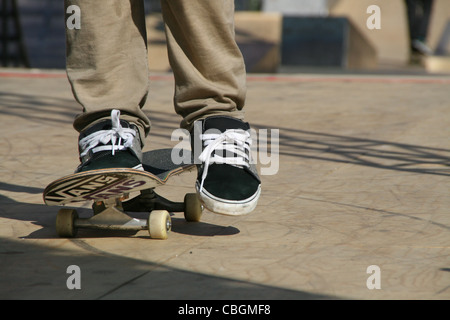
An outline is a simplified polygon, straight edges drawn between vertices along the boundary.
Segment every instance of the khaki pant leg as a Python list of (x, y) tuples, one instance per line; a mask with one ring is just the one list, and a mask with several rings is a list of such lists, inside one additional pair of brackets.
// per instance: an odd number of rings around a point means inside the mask
[[(148, 133), (150, 129), (150, 122), (141, 109), (146, 102), (149, 86), (149, 81), (146, 34), (144, 9), (142, 0), (65, 0), (65, 10), (72, 5), (77, 5), (81, 12), (80, 16), (81, 22), (79, 29), (70, 29), (66, 27), (67, 51), (67, 73), (75, 98), (83, 106), (83, 113), (77, 116), (74, 122), (74, 128), (79, 131), (99, 120), (110, 117), (111, 109), (121, 109), (121, 118), (137, 124), (140, 129), (142, 140)], [(70, 11), (65, 18), (70, 16)]]
[(161, 0), (163, 15), (165, 23), (168, 44), (169, 60), (175, 76), (175, 92), (174, 99), (175, 111), (184, 118), (180, 127), (190, 129), (194, 121), (212, 115), (224, 114), (243, 119), (243, 110), (246, 93), (246, 73), (242, 55), (235, 41), (234, 20), (234, 0)]

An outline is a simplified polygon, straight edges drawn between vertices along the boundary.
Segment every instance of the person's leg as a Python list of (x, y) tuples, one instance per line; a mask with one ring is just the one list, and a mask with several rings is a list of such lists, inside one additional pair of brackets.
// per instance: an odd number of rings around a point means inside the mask
[(74, 124), (75, 129), (81, 132), (87, 127), (100, 120), (110, 118), (111, 109), (117, 109), (121, 111), (121, 119), (135, 123), (139, 128), (142, 138), (149, 132), (150, 122), (141, 109), (146, 101), (149, 84), (147, 48), (143, 0), (114, 0), (102, 1), (80, 0), (65, 0), (65, 9), (72, 5), (79, 7), (81, 12), (81, 20), (80, 29), (72, 29), (66, 28), (67, 56), (66, 67), (68, 76), (75, 98), (83, 106), (83, 112), (75, 119)]
[(243, 57), (235, 41), (234, 24), (234, 0), (216, 0), (212, 1), (196, 0), (161, 0), (163, 16), (165, 22), (168, 45), (169, 58), (176, 82), (174, 101), (176, 112), (183, 117), (181, 127), (191, 129), (194, 121), (212, 115), (224, 114), (240, 119), (244, 118), (242, 110), (244, 106), (246, 93), (246, 73)]
[(83, 108), (83, 112), (77, 116), (73, 124), (75, 129), (80, 132), (79, 145), (81, 164), (76, 171), (82, 171), (110, 167), (128, 167), (141, 169), (141, 149), (145, 137), (150, 129), (150, 122), (141, 109), (146, 102), (149, 84), (148, 65), (145, 20), (143, 0), (114, 0), (102, 1), (80, 0), (65, 0), (65, 7), (68, 12), (66, 18), (71, 15), (74, 9), (79, 10), (80, 28), (66, 28), (67, 57), (66, 62), (67, 73), (74, 96)]
[(421, 0), (421, 5), (422, 9), (420, 21), (418, 24), (417, 36), (416, 34), (417, 39), (421, 41), (426, 42), (430, 20), (432, 10), (433, 0)]
[(175, 110), (182, 118), (181, 127), (188, 129), (191, 133), (192, 144), (195, 160), (199, 160), (196, 186), (199, 197), (206, 208), (216, 213), (231, 215), (237, 215), (249, 213), (256, 207), (260, 193), (260, 180), (250, 158), (251, 141), (249, 124), (242, 121), (244, 117), (243, 110), (246, 94), (246, 75), (243, 57), (235, 41), (234, 20), (234, 0), (161, 0), (168, 42), (169, 59), (175, 76), (175, 94), (174, 98)]
[(410, 41), (411, 41), (416, 37), (417, 31), (417, 0), (405, 0), (406, 8), (407, 12), (408, 28)]
[(416, 54), (423, 55), (432, 55), (432, 50), (427, 46), (426, 41), (430, 19), (433, 0), (405, 0), (407, 9), (407, 12), (410, 48), (411, 48), (412, 59), (413, 61)]

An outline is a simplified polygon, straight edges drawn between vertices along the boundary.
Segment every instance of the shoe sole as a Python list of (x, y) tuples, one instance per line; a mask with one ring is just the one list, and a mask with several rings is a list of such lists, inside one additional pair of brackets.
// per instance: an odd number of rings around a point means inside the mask
[(218, 198), (210, 193), (204, 189), (199, 193), (199, 185), (197, 181), (196, 188), (197, 194), (204, 207), (210, 211), (214, 213), (231, 216), (236, 216), (245, 215), (251, 212), (255, 209), (259, 199), (261, 191), (261, 186), (258, 186), (258, 190), (252, 197), (242, 200), (229, 200)]

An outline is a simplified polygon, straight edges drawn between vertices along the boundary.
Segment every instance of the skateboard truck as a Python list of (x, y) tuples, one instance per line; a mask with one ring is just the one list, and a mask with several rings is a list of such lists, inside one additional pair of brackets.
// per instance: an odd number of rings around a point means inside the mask
[[(45, 189), (43, 194), (44, 202), (48, 205), (65, 205), (78, 202), (92, 201), (93, 216), (89, 218), (79, 218), (76, 209), (62, 209), (58, 212), (56, 222), (56, 231), (60, 237), (74, 237), (79, 228), (104, 229), (111, 230), (148, 230), (151, 238), (166, 239), (171, 228), (170, 212), (184, 212), (186, 221), (200, 221), (203, 208), (196, 194), (192, 193), (186, 194), (183, 202), (173, 202), (157, 194), (154, 189), (165, 184), (170, 177), (194, 170), (197, 166), (193, 163), (179, 164), (172, 162), (172, 152), (178, 153), (189, 154), (187, 150), (166, 148), (154, 150), (143, 153), (143, 170), (137, 170), (129, 168), (108, 168), (85, 171), (64, 176), (50, 183)], [(148, 219), (137, 219), (130, 216), (126, 212), (149, 212)], [(128, 195), (135, 192), (141, 193), (128, 201)]]
[(148, 189), (142, 190), (140, 195), (132, 199), (122, 203), (123, 207), (125, 211), (136, 212), (141, 212), (157, 210), (165, 210), (175, 212), (185, 212), (185, 202), (174, 202), (167, 199), (157, 194), (153, 188)]
[[(133, 231), (148, 230), (150, 237), (154, 239), (167, 239), (172, 225), (170, 214), (169, 212), (184, 212), (185, 220), (195, 222), (200, 221), (203, 207), (201, 205), (195, 193), (190, 193), (185, 195), (184, 202), (173, 202), (159, 195), (151, 188), (149, 189), (141, 190), (141, 194), (130, 200), (123, 202), (129, 196), (126, 194), (119, 198), (112, 198), (96, 202), (92, 206), (94, 214), (91, 218), (79, 218), (76, 209), (60, 209), (57, 215), (56, 222), (56, 231), (60, 237), (75, 237), (79, 228), (111, 230), (129, 230)], [(138, 219), (130, 216), (125, 212), (146, 212), (150, 212), (147, 219)]]

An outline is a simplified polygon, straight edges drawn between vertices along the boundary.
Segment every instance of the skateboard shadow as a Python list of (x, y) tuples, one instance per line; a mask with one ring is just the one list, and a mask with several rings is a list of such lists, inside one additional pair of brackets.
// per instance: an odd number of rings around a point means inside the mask
[[(174, 217), (171, 213), (172, 224), (171, 233), (175, 233), (192, 236), (203, 237), (230, 236), (241, 233), (239, 229), (232, 226), (223, 226), (200, 221), (201, 222), (188, 222), (183, 218)], [(134, 231), (126, 230), (112, 230), (90, 229), (79, 229), (75, 239), (102, 238), (121, 238), (132, 237), (142, 239), (150, 239), (147, 230)], [(128, 213), (131, 217), (141, 219), (146, 219), (149, 213)], [(90, 217), (91, 213), (89, 209), (77, 209), (77, 211), (81, 217)], [(58, 237), (55, 233), (55, 237), (58, 238)], [(169, 239), (171, 237), (169, 233)]]
[[(20, 228), (14, 231), (13, 237), (24, 239), (48, 239), (59, 238), (55, 230), (56, 215), (58, 211), (58, 207), (50, 207), (44, 204), (21, 202), (0, 194), (0, 217), (13, 220), (29, 222), (41, 228), (31, 232), (27, 232), (27, 228)], [(223, 236), (230, 236), (240, 233), (239, 229), (231, 226), (224, 226), (212, 224), (204, 222), (186, 222), (183, 218), (179, 218), (172, 215), (172, 232), (187, 235), (204, 237)], [(119, 237), (128, 237), (149, 238), (148, 234), (141, 231), (113, 230), (101, 230), (79, 229), (77, 238), (96, 238)], [(16, 193), (24, 193), (28, 194), (35, 199), (37, 195), (42, 195), (43, 189), (39, 188), (9, 184), (11, 183), (0, 182), (0, 191), (5, 190)], [(91, 208), (76, 208), (80, 217), (85, 218), (92, 216)], [(147, 219), (149, 213), (143, 212), (139, 212), (135, 213), (131, 212), (130, 216), (141, 219)]]
[[(213, 224), (201, 221), (197, 222), (189, 222), (180, 216), (176, 217), (180, 213), (171, 213), (172, 226), (171, 233), (176, 233), (186, 235), (202, 237), (227, 236), (235, 235), (240, 233), (240, 231), (237, 227)], [(139, 238), (149, 238), (147, 231), (145, 229), (141, 236), (138, 233), (143, 231), (136, 232), (132, 231), (117, 231), (114, 236), (126, 235), (127, 233), (130, 235), (134, 235)], [(85, 235), (84, 231), (90, 231), (91, 234), (96, 237), (100, 234), (96, 231), (104, 231), (105, 236), (108, 232), (110, 237), (113, 232), (106, 230), (89, 230), (80, 230), (78, 237)], [(147, 219), (148, 213), (137, 212), (135, 213), (126, 213), (135, 218), (142, 219)]]
[(12, 233), (12, 237), (15, 237), (21, 239), (31, 238), (35, 239), (50, 238), (56, 238), (55, 225), (56, 211), (54, 212), (42, 202), (42, 204), (34, 203), (37, 195), (42, 195), (43, 189), (34, 187), (22, 186), (4, 182), (0, 182), (0, 192), (3, 190), (19, 194), (26, 194), (21, 196), (21, 199), (28, 199), (24, 201), (18, 201), (3, 194), (0, 194), (0, 218), (8, 219), (18, 221), (30, 222), (33, 225), (41, 227), (39, 230), (28, 233), (27, 227), (19, 228), (13, 228), (11, 225), (10, 231), (4, 230), (7, 232)]

